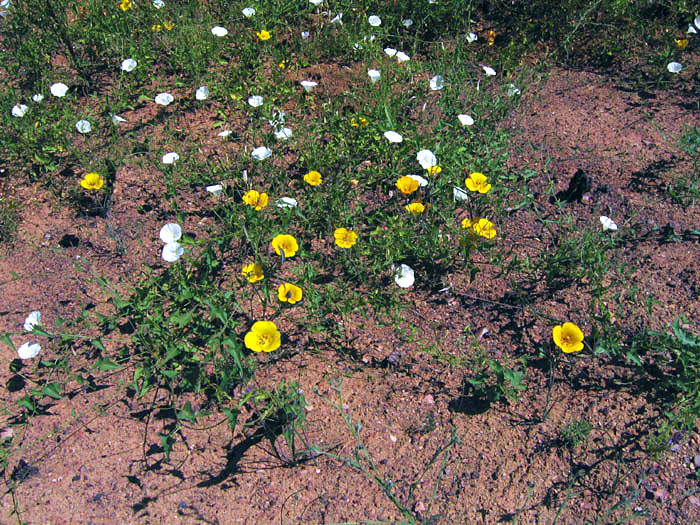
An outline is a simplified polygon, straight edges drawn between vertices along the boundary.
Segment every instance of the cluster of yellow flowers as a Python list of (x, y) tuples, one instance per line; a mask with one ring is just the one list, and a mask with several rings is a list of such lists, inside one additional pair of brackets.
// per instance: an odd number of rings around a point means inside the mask
[(161, 32), (163, 28), (164, 30), (168, 31), (172, 30), (174, 26), (171, 22), (165, 21), (167, 22), (163, 22), (162, 27), (161, 24), (156, 24), (152, 26), (152, 31), (157, 32)]
[(247, 204), (252, 207), (257, 211), (261, 210), (268, 205), (269, 199), (268, 195), (265, 193), (261, 193), (255, 190), (249, 190), (243, 197), (243, 201)]

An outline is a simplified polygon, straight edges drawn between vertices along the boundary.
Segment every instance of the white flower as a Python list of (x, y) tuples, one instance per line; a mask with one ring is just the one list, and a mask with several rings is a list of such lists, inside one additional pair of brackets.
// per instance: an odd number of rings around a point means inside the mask
[(302, 39), (306, 40), (307, 39), (309, 38), (310, 34), (308, 31), (302, 31), (301, 34)]
[(287, 127), (284, 127), (274, 132), (275, 137), (280, 140), (286, 140), (292, 137), (293, 133), (291, 129)]
[(396, 49), (392, 48), (385, 48), (384, 51), (388, 56), (393, 57), (396, 55), (397, 51)]
[(521, 90), (517, 88), (512, 82), (509, 86), (507, 91), (507, 95), (511, 97), (515, 95), (520, 95), (521, 91)]
[(182, 235), (182, 229), (179, 224), (175, 223), (167, 223), (161, 228), (159, 236), (161, 241), (166, 244), (178, 241)]
[(126, 71), (124, 72), (129, 72), (135, 69), (137, 65), (137, 61), (132, 58), (129, 58), (122, 61), (120, 66), (121, 70)]
[(175, 152), (170, 152), (165, 154), (162, 158), (163, 165), (164, 164), (174, 164), (180, 158), (178, 154)]
[(455, 186), (453, 189), (453, 197), (455, 202), (459, 202), (468, 201), (469, 197), (468, 192), (460, 188)]
[(468, 43), (471, 43), (477, 40), (478, 38), (476, 34), (472, 32), (471, 32), (467, 35), (466, 39)]
[(314, 81), (310, 81), (306, 80), (308, 81), (301, 81), (300, 83), (305, 90), (307, 92), (311, 92), (318, 84), (318, 83)]
[(229, 136), (232, 132), (233, 131), (226, 129), (228, 130), (224, 130), (218, 133), (217, 136), (221, 137), (225, 137)]
[(672, 73), (678, 73), (682, 70), (682, 66), (680, 63), (676, 62), (670, 62), (667, 66), (667, 70)]
[(159, 9), (161, 9), (165, 4), (164, 0), (153, 0), (152, 4), (154, 8)]
[(368, 17), (368, 21), (371, 26), (376, 27), (381, 25), (381, 20), (379, 16), (373, 15)]
[(207, 86), (200, 86), (196, 91), (195, 96), (196, 100), (201, 100), (199, 101), (205, 100), (207, 99), (210, 93), (210, 91)]
[(385, 131), (384, 136), (389, 142), (394, 143), (401, 143), (403, 140), (402, 136), (398, 133), (394, 131)]
[(32, 96), (32, 100), (37, 103), (41, 102), (44, 98), (43, 94), (41, 94), (39, 93)]
[(410, 60), (410, 58), (408, 55), (401, 51), (398, 51), (396, 54), (396, 58), (399, 63), (404, 62)]
[(309, 0), (310, 3), (316, 6), (320, 5), (323, 1), (324, 0)]
[(115, 124), (126, 122), (126, 119), (118, 115), (114, 114), (110, 116), (112, 121)]
[(402, 288), (408, 288), (412, 286), (415, 281), (415, 277), (414, 270), (405, 264), (401, 264), (399, 267), (392, 266), (392, 270), (394, 274), (394, 279), (397, 285)]
[(58, 82), (60, 83), (55, 83), (50, 87), (50, 91), (52, 95), (59, 98), (65, 96), (68, 90), (68, 85), (67, 87), (64, 83)]
[(436, 75), (430, 79), (430, 89), (435, 91), (436, 90), (440, 90), (444, 88), (444, 78), (440, 75)]
[(437, 0), (428, 0), (429, 5), (430, 4), (434, 4), (437, 3)]
[(282, 197), (274, 202), (275, 206), (281, 208), (292, 208), (297, 206), (298, 202), (294, 198), (290, 197)]
[(33, 342), (26, 342), (17, 349), (17, 352), (20, 359), (30, 359), (35, 357), (39, 354), (41, 350), (41, 346), (37, 343)]
[(694, 18), (694, 23), (697, 28), (700, 29), (700, 16), (696, 16), (695, 20)]
[(0, 8), (9, 9), (11, 6), (11, 0), (1, 0), (0, 3)]
[(371, 83), (375, 83), (381, 77), (381, 73), (379, 70), (373, 69), (369, 69), (368, 71), (368, 75), (370, 79)]
[(402, 20), (402, 25), (403, 25), (407, 28), (413, 25), (413, 20), (409, 18)]
[(259, 147), (254, 149), (251, 154), (254, 159), (259, 160), (263, 160), (271, 156), (272, 152), (270, 149), (264, 146)]
[(600, 216), (600, 221), (602, 225), (603, 229), (603, 231), (611, 230), (612, 231), (617, 231), (618, 227), (616, 223), (613, 220), (606, 216)]
[(255, 15), (256, 12), (254, 8), (250, 7), (248, 7), (243, 9), (242, 8), (242, 12), (245, 17), (249, 18)]
[(27, 111), (28, 110), (28, 106), (23, 104), (18, 104), (13, 107), (11, 111), (12, 116), (22, 118)]
[(158, 94), (155, 98), (155, 103), (159, 104), (160, 105), (166, 106), (173, 102), (174, 98), (170, 93), (165, 92)]
[(174, 262), (178, 260), (183, 254), (184, 250), (181, 245), (177, 242), (166, 243), (162, 250), (162, 258), (167, 262)]
[(423, 168), (427, 170), (432, 167), (437, 165), (437, 160), (434, 154), (429, 150), (425, 149), (418, 152), (416, 157), (418, 161)]
[(33, 330), (35, 326), (41, 326), (41, 311), (32, 311), (26, 318), (24, 322), (24, 329), (29, 332)]
[(470, 126), (474, 124), (474, 120), (470, 115), (464, 114), (459, 114), (457, 117), (460, 123), (464, 126)]
[(696, 31), (695, 27), (691, 24), (690, 23), (687, 32), (687, 33), (692, 34), (697, 34), (697, 29)]
[(337, 23), (342, 24), (342, 19), (343, 13), (341, 12), (329, 21), (331, 22), (329, 23)]
[(75, 126), (78, 132), (82, 134), (86, 134), (92, 131), (91, 124), (86, 120), (79, 120), (76, 124)]
[(407, 176), (414, 180), (418, 182), (420, 187), (424, 187), (428, 185), (428, 180), (423, 177), (419, 175), (409, 174)]
[(217, 197), (221, 196), (223, 191), (223, 187), (220, 183), (215, 185), (207, 186), (206, 191), (212, 194)]
[(496, 71), (492, 68), (488, 66), (482, 66), (483, 71), (484, 71), (487, 76), (494, 76), (496, 75)]
[(253, 107), (258, 107), (262, 105), (263, 103), (263, 97), (259, 95), (253, 95), (248, 98), (248, 104)]
[(223, 37), (227, 35), (228, 33), (227, 29), (223, 27), (219, 26), (215, 26), (211, 29), (211, 33), (215, 36), (219, 37)]

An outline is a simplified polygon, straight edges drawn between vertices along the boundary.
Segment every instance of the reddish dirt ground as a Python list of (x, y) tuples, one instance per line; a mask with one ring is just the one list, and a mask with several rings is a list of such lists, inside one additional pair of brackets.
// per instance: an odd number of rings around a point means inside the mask
[[(578, 356), (557, 361), (547, 420), (537, 422), (546, 405), (548, 376), (545, 364), (530, 364), (526, 379), (528, 389), (517, 402), (486, 404), (472, 398), (463, 386), (468, 370), (441, 364), (428, 354), (436, 341), (454, 357), (480, 349), (494, 356), (522, 355), (527, 349), (549, 344), (552, 324), (509, 302), (507, 282), (482, 278), (471, 284), (456, 277), (450, 290), (439, 292), (413, 289), (404, 296), (410, 305), (405, 320), (421, 329), (414, 337), (370, 318), (360, 326), (344, 326), (349, 347), (361, 357), (355, 361), (332, 349), (314, 353), (303, 351), (279, 363), (268, 379), (284, 377), (298, 381), (306, 396), (308, 425), (303, 438), (340, 456), (352, 456), (356, 444), (340, 413), (322, 398), (338, 401), (328, 381), (341, 377), (345, 409), (362, 428), (361, 437), (383, 477), (393, 480), (398, 499), (407, 499), (410, 483), (417, 482), (408, 507), (423, 517), (442, 515), (435, 523), (501, 523), (517, 517), (519, 523), (612, 523), (636, 511), (646, 513), (629, 521), (642, 524), (699, 523), (700, 503), (694, 460), (700, 453), (700, 440), (696, 433), (684, 433), (657, 462), (644, 451), (646, 436), (659, 426), (659, 406), (627, 368), (617, 363)], [(164, 421), (142, 415), (151, 400), (140, 401), (124, 395), (128, 375), (117, 373), (96, 380), (103, 388), (61, 400), (14, 437), (21, 445), (12, 457), (5, 478), (22, 470), (14, 493), (6, 492), (1, 501), (1, 523), (17, 523), (17, 515), (29, 524), (190, 523), (336, 523), (401, 519), (397, 509), (374, 483), (341, 461), (319, 456), (289, 469), (271, 454), (272, 444), (256, 435), (232, 437), (223, 423), (206, 430), (186, 429), (167, 463), (155, 446)], [(681, 123), (700, 125), (698, 115), (684, 107), (682, 94), (632, 92), (595, 73), (563, 70), (554, 72), (527, 95), (507, 123), (514, 133), (510, 164), (513, 170), (532, 168), (541, 174), (530, 184), (544, 212), (556, 209), (543, 197), (550, 184), (563, 191), (576, 170), (583, 170), (593, 182), (581, 202), (564, 205), (583, 224), (597, 223), (599, 215), (607, 215), (638, 235), (619, 252), (624, 260), (640, 268), (629, 277), (628, 286), (639, 288), (640, 298), (616, 321), (624, 332), (644, 321), (662, 331), (682, 313), (690, 320), (700, 318), (698, 239), (687, 234), (700, 225), (700, 208), (674, 205), (664, 190), (671, 179), (692, 168), (674, 142)], [(28, 312), (40, 309), (47, 327), (59, 316), (70, 320), (89, 304), (97, 311), (108, 311), (105, 294), (93, 278), (101, 274), (124, 290), (144, 266), (161, 267), (157, 230), (167, 219), (156, 208), (140, 213), (156, 192), (147, 172), (131, 166), (117, 172), (113, 206), (108, 217), (78, 218), (38, 186), (16, 184), (7, 176), (3, 190), (19, 196), (25, 206), (18, 240), (0, 256), (0, 331), (17, 331)], [(547, 316), (578, 318), (585, 333), (588, 299), (570, 288), (547, 295), (536, 286), (533, 307)], [(560, 428), (581, 416), (592, 424), (590, 440), (572, 451), (558, 443)], [(536, 227), (533, 216), (516, 211), (505, 241), (520, 244)], [(452, 427), (461, 441), (452, 448), (441, 475), (441, 458), (420, 478), (436, 450), (447, 444)], [(0, 368), (5, 385), (15, 353), (2, 344)], [(199, 231), (207, 220), (191, 215), (186, 231)], [(193, 209), (203, 205), (208, 196), (202, 191), (188, 199)], [(661, 233), (667, 224), (678, 240), (668, 243)], [(3, 389), (3, 402), (16, 399)], [(646, 313), (646, 299), (656, 297)], [(464, 338), (466, 327), (476, 336)], [(199, 427), (220, 421), (213, 417)]]

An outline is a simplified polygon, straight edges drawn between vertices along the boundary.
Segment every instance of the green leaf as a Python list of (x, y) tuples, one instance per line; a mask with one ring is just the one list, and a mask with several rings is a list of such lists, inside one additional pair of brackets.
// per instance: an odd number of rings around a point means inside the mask
[(54, 399), (62, 399), (63, 397), (61, 393), (61, 385), (57, 383), (49, 383), (42, 388), (41, 393)]
[(104, 346), (100, 339), (92, 339), (91, 342), (96, 348), (103, 352), (105, 352), (106, 351)]
[(44, 336), (49, 338), (54, 337), (50, 334), (37, 326), (34, 326), (32, 332), (31, 331), (32, 334)]
[(35, 400), (33, 396), (25, 395), (26, 396), (17, 401), (17, 405), (21, 407), (23, 407), (30, 411), (35, 411), (36, 407)]
[(240, 410), (232, 410), (228, 408), (222, 408), (223, 411), (227, 418), (230, 428), (232, 432), (235, 430), (237, 423), (238, 416), (240, 415)]
[(177, 416), (179, 420), (180, 419), (187, 421), (196, 421), (196, 416), (192, 409), (191, 404), (188, 400), (179, 412), (178, 410)]
[(0, 336), (0, 341), (4, 341), (5, 342), (9, 345), (12, 350), (16, 351), (16, 348), (12, 342), (8, 334), (6, 334), (1, 337)]
[(107, 358), (98, 358), (95, 365), (98, 370), (104, 371), (108, 371), (115, 370), (123, 368), (114, 362)]

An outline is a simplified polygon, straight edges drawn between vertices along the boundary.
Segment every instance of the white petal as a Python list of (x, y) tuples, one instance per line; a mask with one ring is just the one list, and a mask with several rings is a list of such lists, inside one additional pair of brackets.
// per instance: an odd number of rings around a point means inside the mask
[(343, 14), (342, 12), (340, 13), (330, 20), (330, 23), (338, 23), (342, 24), (342, 18)]
[(444, 78), (440, 75), (435, 75), (430, 81), (430, 86), (431, 90), (440, 90), (444, 88)]
[(50, 91), (53, 96), (57, 97), (61, 97), (65, 96), (68, 90), (68, 87), (63, 83), (54, 83), (50, 88)]
[(395, 143), (401, 143), (403, 140), (402, 136), (398, 133), (394, 131), (386, 131), (384, 134), (385, 138), (390, 142)]
[(215, 26), (211, 29), (211, 33), (215, 36), (219, 37), (223, 37), (227, 35), (228, 33), (227, 29), (223, 27), (219, 26)]
[(41, 350), (41, 346), (37, 343), (33, 342), (26, 342), (17, 349), (17, 352), (20, 359), (30, 359), (35, 357), (39, 354)]
[(121, 70), (128, 72), (129, 72), (136, 68), (137, 64), (136, 59), (135, 61), (133, 58), (124, 59), (121, 64)]
[(174, 164), (181, 157), (175, 152), (170, 152), (165, 154), (162, 158), (163, 165), (164, 164)]
[(418, 182), (420, 187), (424, 187), (428, 185), (428, 180), (423, 177), (419, 175), (409, 174), (407, 176)]
[(409, 18), (402, 20), (402, 25), (403, 25), (407, 28), (413, 25), (413, 20)]
[(695, 27), (691, 24), (690, 23), (687, 32), (687, 33), (692, 34), (697, 34), (697, 29), (696, 31)]
[(600, 216), (600, 221), (602, 225), (603, 229), (603, 231), (611, 230), (612, 231), (617, 231), (618, 227), (616, 223), (613, 220), (606, 216)]
[(254, 95), (249, 97), (248, 102), (250, 106), (254, 107), (258, 107), (262, 105), (263, 103), (263, 97), (259, 95)]
[(381, 77), (381, 73), (379, 70), (373, 69), (369, 69), (368, 71), (368, 75), (370, 79), (371, 82), (374, 83)]
[(165, 4), (164, 0), (153, 0), (152, 4), (154, 8), (159, 9), (161, 9)]
[(678, 73), (682, 70), (682, 66), (680, 63), (676, 62), (670, 62), (667, 66), (667, 70), (672, 73)]
[(694, 23), (697, 28), (700, 29), (700, 16), (696, 16), (695, 20), (694, 18)]
[(82, 134), (86, 134), (90, 132), (92, 130), (91, 125), (88, 120), (79, 120), (76, 124), (76, 130)]
[(396, 55), (397, 51), (396, 49), (392, 48), (385, 48), (384, 51), (388, 56), (393, 57)]
[(418, 152), (416, 157), (421, 166), (426, 170), (432, 167), (437, 165), (437, 160), (434, 154), (429, 150), (425, 149)]
[(32, 96), (32, 100), (37, 103), (41, 102), (44, 98), (43, 94), (41, 94), (39, 93)]
[(270, 149), (264, 146), (259, 147), (254, 149), (251, 154), (254, 159), (259, 160), (263, 160), (271, 156), (272, 152)]
[(274, 203), (276, 207), (283, 208), (292, 208), (297, 206), (298, 202), (294, 198), (290, 197), (283, 197), (279, 199)]
[(164, 92), (166, 93), (161, 93), (156, 96), (154, 100), (157, 104), (161, 105), (166, 106), (173, 102), (174, 98), (170, 93)]
[(217, 134), (217, 136), (221, 137), (225, 137), (229, 136), (232, 132), (231, 130), (224, 130)]
[(249, 18), (255, 15), (255, 9), (251, 7), (247, 7), (247, 8), (242, 9), (242, 12), (245, 17)]
[(162, 254), (162, 258), (167, 262), (174, 262), (178, 260), (183, 254), (184, 250), (181, 245), (177, 242), (172, 242), (167, 244), (163, 247)]
[(507, 95), (512, 97), (513, 96), (518, 95), (522, 92), (515, 85), (511, 83), (508, 88), (507, 93)]
[(223, 186), (220, 184), (215, 184), (217, 185), (206, 186), (206, 191), (213, 194), (213, 195), (218, 197), (222, 195), (223, 190)]
[(470, 126), (474, 124), (474, 120), (473, 119), (470, 115), (464, 114), (460, 114), (457, 116), (460, 123), (464, 126)]
[(205, 100), (209, 97), (210, 91), (207, 86), (200, 86), (196, 91), (195, 96), (197, 101), (198, 100)]
[(396, 58), (398, 62), (404, 62), (410, 60), (410, 58), (408, 55), (401, 51), (398, 51), (396, 54)]
[(379, 16), (373, 15), (368, 17), (368, 21), (371, 26), (376, 27), (381, 25), (381, 20)]
[(494, 76), (496, 75), (496, 71), (492, 68), (488, 66), (482, 66), (483, 71), (484, 71), (487, 76)]
[(471, 32), (467, 35), (466, 39), (468, 43), (471, 43), (477, 40), (478, 38), (476, 34), (472, 32)]
[(126, 119), (118, 115), (114, 114), (111, 117), (112, 122), (115, 124), (126, 122)]
[(28, 109), (28, 106), (27, 106), (23, 104), (18, 104), (13, 107), (11, 111), (12, 116), (20, 118), (24, 116)]
[(316, 6), (320, 5), (323, 1), (324, 0), (309, 0), (310, 3)]
[(168, 223), (163, 226), (160, 231), (160, 240), (166, 244), (176, 242), (181, 238), (182, 234), (182, 230), (179, 224), (175, 223)]
[(453, 197), (455, 202), (461, 202), (468, 201), (469, 197), (468, 192), (458, 187), (454, 187), (453, 190)]
[(275, 137), (280, 140), (286, 140), (292, 137), (293, 133), (291, 129), (286, 127), (284, 127), (279, 130), (274, 132)]
[(302, 31), (301, 34), (302, 39), (306, 40), (307, 39), (309, 38), (310, 34), (308, 31)]
[(307, 92), (311, 92), (318, 84), (317, 82), (311, 81), (301, 81), (300, 83), (305, 90)]
[(41, 311), (32, 311), (26, 318), (24, 322), (24, 329), (29, 332), (31, 332), (35, 326), (41, 325)]
[(405, 264), (402, 264), (398, 267), (393, 267), (394, 279), (397, 285), (402, 288), (408, 288), (412, 286), (415, 281), (415, 277), (414, 270)]

